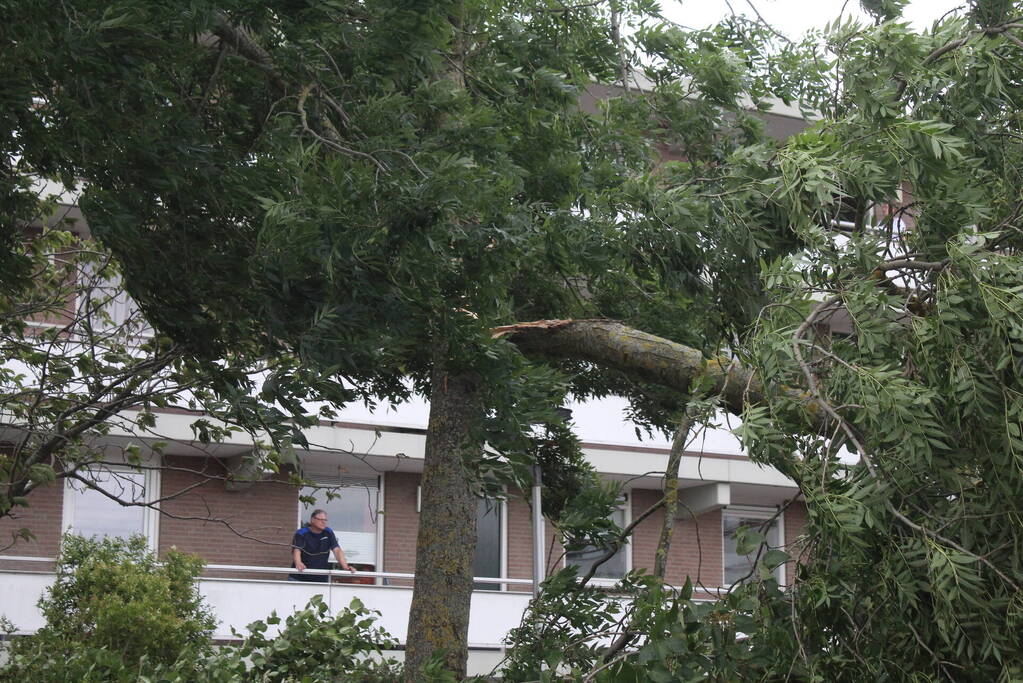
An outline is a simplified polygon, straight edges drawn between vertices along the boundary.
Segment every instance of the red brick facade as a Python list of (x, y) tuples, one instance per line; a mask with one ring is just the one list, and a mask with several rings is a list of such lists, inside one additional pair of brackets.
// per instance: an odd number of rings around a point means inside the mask
[(290, 562), (290, 542), (298, 521), (298, 490), (286, 481), (286, 475), (278, 475), (277, 480), (255, 483), (239, 491), (227, 491), (223, 480), (208, 477), (224, 477), (225, 471), (222, 464), (214, 459), (179, 458), (167, 457), (165, 463), (170, 469), (164, 469), (161, 478), (161, 497), (172, 496), (192, 486), (186, 493), (161, 503), (162, 513), (159, 524), (159, 548), (161, 553), (172, 547), (198, 554), (211, 564), (225, 564), (267, 566), (287, 566)]
[[(383, 516), (384, 530), (383, 571), (399, 573), (414, 573), (415, 565), (415, 552), (419, 520), (417, 509), (417, 489), (420, 479), (419, 474), (403, 473), (391, 473), (384, 476)], [(411, 582), (393, 581), (394, 585), (411, 585)]]
[(786, 551), (796, 559), (786, 564), (786, 583), (791, 584), (795, 579), (795, 560), (800, 560), (804, 547), (798, 542), (806, 527), (807, 519), (806, 504), (800, 501), (795, 501), (786, 508), (784, 515), (784, 526)]
[[(666, 580), (673, 585), (682, 585), (688, 575), (694, 584), (714, 588), (722, 585), (723, 575), (722, 524), (720, 509), (701, 515), (694, 521), (683, 513), (676, 522), (666, 568)], [(635, 528), (632, 540), (632, 566), (653, 569), (655, 556), (665, 512), (661, 509), (654, 512)], [(658, 500), (661, 492), (645, 489), (633, 489), (631, 497), (631, 513), (634, 520)]]
[[(209, 564), (222, 564), (283, 567), (290, 563), (290, 538), (298, 522), (298, 490), (288, 483), (284, 475), (232, 492), (225, 487), (223, 465), (219, 460), (167, 456), (161, 476), (160, 497), (172, 497), (161, 503), (158, 546), (161, 553), (172, 547), (201, 555)], [(716, 509), (694, 520), (681, 516), (677, 521), (665, 576), (670, 584), (681, 585), (689, 575), (695, 584), (715, 589), (723, 584), (722, 513)], [(384, 478), (381, 521), (383, 525), (382, 572), (414, 573), (419, 514), (416, 509), (419, 475), (415, 473), (387, 473)], [(38, 539), (20, 542), (2, 554), (53, 557), (57, 552), (62, 519), (62, 487), (59, 483), (36, 490), (30, 498), (30, 507), (20, 510), (16, 519), (0, 519), (0, 538), (9, 538), (15, 528), (31, 527)], [(531, 579), (533, 556), (531, 509), (520, 491), (510, 490), (506, 507), (506, 577)], [(652, 569), (664, 512), (658, 509), (636, 527), (631, 542), (631, 567)], [(796, 502), (786, 509), (784, 522), (785, 542), (791, 549), (806, 524), (806, 506)], [(564, 554), (552, 525), (548, 521), (545, 534), (548, 573), (564, 566)], [(650, 489), (632, 489), (630, 496), (630, 515), (635, 519), (658, 500), (660, 491)], [(793, 578), (793, 567), (787, 567), (787, 580)], [(529, 586), (508, 586), (514, 590), (529, 590)], [(409, 581), (391, 580), (392, 585), (405, 585)]]
[(18, 539), (13, 546), (6, 550), (1, 554), (40, 557), (54, 557), (58, 551), (62, 525), (63, 479), (55, 483), (37, 488), (28, 495), (28, 507), (16, 507), (11, 516), (0, 519), (0, 549), (15, 541), (14, 535), (20, 528), (29, 528), (36, 537), (30, 540)]

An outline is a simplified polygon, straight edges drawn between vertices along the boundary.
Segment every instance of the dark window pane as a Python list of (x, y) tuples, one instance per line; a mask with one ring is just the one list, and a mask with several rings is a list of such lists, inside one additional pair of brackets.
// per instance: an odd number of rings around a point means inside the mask
[(724, 559), (724, 585), (729, 586), (753, 576), (752, 570), (758, 554), (757, 550), (747, 555), (738, 555), (737, 548), (736, 531), (741, 527), (747, 527), (765, 535), (767, 546), (759, 551), (761, 558), (769, 547), (778, 547), (780, 543), (777, 519), (768, 524), (769, 520), (762, 517), (743, 515), (739, 513), (725, 513), (723, 517), (724, 531), (723, 541)]
[[(581, 550), (571, 551), (566, 554), (566, 565), (574, 565), (578, 567), (577, 575), (581, 577), (588, 573), (593, 564), (606, 553), (607, 548), (598, 548), (591, 545)], [(627, 554), (628, 548), (627, 544), (622, 544), (613, 556), (601, 565), (594, 574), (594, 578), (613, 579), (623, 578), (627, 570)], [(611, 519), (622, 529), (625, 525), (625, 512), (623, 508), (619, 508), (612, 514)]]
[[(479, 499), (477, 503), (477, 544), (472, 568), (474, 577), (501, 577), (501, 507), (500, 502), (495, 500)], [(500, 583), (479, 582), (474, 585), (475, 590), (500, 590)]]

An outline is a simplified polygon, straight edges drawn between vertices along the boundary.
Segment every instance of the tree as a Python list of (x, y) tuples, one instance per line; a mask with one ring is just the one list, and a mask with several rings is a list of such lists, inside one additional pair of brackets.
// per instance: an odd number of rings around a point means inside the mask
[[(811, 101), (821, 120), (745, 174), (733, 168), (728, 184), (712, 189), (752, 226), (757, 216), (742, 205), (753, 200), (801, 237), (802, 251), (760, 267), (774, 296), (748, 343), (733, 348), (746, 369), (703, 361), (689, 348), (639, 337), (653, 352), (628, 357), (633, 373), (684, 390), (701, 385), (729, 410), (743, 410), (742, 436), (752, 458), (778, 466), (799, 484), (811, 518), (797, 585), (786, 595), (740, 591), (732, 617), (720, 612), (704, 623), (692, 611), (680, 619), (694, 626), (684, 635), (667, 624), (649, 633), (648, 645), (664, 645), (634, 656), (665, 663), (665, 675), (713, 675), (758, 678), (782, 675), (811, 679), (1018, 677), (1023, 656), (1017, 640), (1001, 628), (1018, 620), (1019, 554), (1018, 384), (1019, 286), (1019, 65), (1018, 5), (989, 18), (997, 3), (977, 3), (967, 16), (946, 18), (925, 35), (915, 35), (899, 24), (839, 25), (828, 35), (829, 82)], [(581, 322), (509, 327), (527, 349), (618, 365), (637, 334), (605, 323)], [(715, 638), (734, 639), (736, 630), (748, 634), (740, 653), (705, 648)], [(694, 643), (695, 624), (723, 624)], [(624, 659), (611, 677), (632, 670)]]
[[(606, 256), (620, 250), (618, 208), (602, 196), (654, 160), (637, 133), (643, 114), (627, 106), (598, 118), (576, 107), (581, 88), (595, 77), (610, 80), (619, 73), (621, 49), (610, 38), (605, 7), (552, 8), (543, 3), (513, 11), (501, 3), (340, 3), (312, 6), (273, 2), (194, 6), (187, 11), (154, 3), (81, 3), (62, 18), (20, 3), (4, 42), (22, 58), (5, 73), (15, 102), (6, 139), (14, 176), (32, 173), (83, 185), (81, 205), (95, 234), (119, 256), (130, 291), (154, 326), (202, 359), (214, 360), (236, 344), (255, 344), (266, 353), (287, 352), (368, 395), (401, 397), (409, 377), (416, 391), (430, 395), (436, 425), (457, 425), (457, 431), (430, 430), (423, 486), (423, 517), (408, 660), (410, 677), (433, 648), (448, 649), (454, 670), (464, 669), (467, 605), (471, 589), (472, 495), (484, 485), (462, 461), (479, 456), (486, 437), (519, 433), (563, 395), (563, 384), (524, 363), (512, 346), (490, 339), (489, 327), (520, 315), (586, 308), (584, 291), (607, 271)], [(582, 270), (569, 255), (581, 249)], [(457, 557), (431, 557), (458, 548)]]
[[(215, 363), (198, 359), (179, 344), (150, 328), (124, 291), (117, 262), (106, 249), (59, 226), (43, 231), (26, 229), (11, 255), (26, 268), (26, 280), (0, 294), (0, 434), (5, 447), (0, 456), (0, 516), (16, 519), (35, 488), (68, 479), (117, 500), (121, 505), (160, 508), (159, 503), (188, 493), (195, 485), (144, 500), (97, 485), (97, 474), (110, 473), (110, 465), (123, 464), (140, 468), (162, 467), (145, 459), (142, 445), (160, 454), (168, 440), (157, 427), (156, 412), (165, 409), (186, 409), (198, 413), (191, 426), (198, 449), (215, 445), (233, 432), (247, 431), (255, 444), (245, 466), (223, 472), (222, 479), (246, 480), (262, 470), (281, 471), (296, 464), (293, 447), (304, 443), (301, 428), (315, 423), (318, 415), (309, 413), (300, 401), (312, 391), (320, 399), (341, 403), (351, 395), (334, 383), (302, 369), (289, 357), (270, 359), (257, 353), (254, 347), (238, 347)], [(16, 530), (14, 538), (0, 540), (2, 549), (33, 533), (28, 527)], [(53, 210), (45, 202), (37, 207), (41, 218)], [(210, 518), (240, 534), (227, 520)], [(302, 481), (297, 470), (292, 469), (292, 484)]]
[[(1011, 678), (1020, 654), (1014, 642), (993, 626), (1017, 619), (1018, 531), (1017, 289), (1019, 29), (1010, 12), (985, 2), (921, 35), (889, 20), (899, 3), (876, 3), (876, 26), (834, 25), (822, 44), (772, 45), (768, 29), (735, 21), (707, 33), (643, 24), (634, 34), (654, 86), (640, 97), (626, 87), (595, 118), (574, 105), (590, 79), (627, 82), (629, 50), (619, 29), (624, 16), (644, 17), (647, 6), (534, 4), (510, 8), (497, 2), (276, 4), (192, 5), (187, 12), (144, 3), (79, 4), (67, 16), (16, 3), (2, 40), (24, 59), (2, 66), (15, 103), (4, 139), (15, 179), (28, 170), (46, 177), (87, 180), (82, 204), (97, 235), (122, 259), (129, 288), (156, 326), (200, 356), (214, 358), (238, 339), (295, 355), (371, 394), (400, 397), (403, 376), (433, 400), (408, 676), (430, 648), (447, 649), (455, 672), (464, 667), (464, 611), (470, 588), (467, 557), (426, 565), (444, 543), (473, 537), (458, 516), (481, 483), (463, 467), (487, 438), (511, 452), (525, 425), (543, 416), (525, 396), (553, 402), (568, 385), (564, 376), (524, 359), (519, 350), (553, 359), (579, 393), (627, 393), (644, 424), (672, 428), (690, 398), (721, 396), (723, 407), (744, 413), (743, 436), (752, 456), (781, 469), (799, 484), (810, 511), (810, 547), (797, 587), (743, 627), (761, 656), (756, 673), (831, 679), (858, 673), (955, 677), (964, 666)], [(759, 106), (768, 93), (798, 99), (818, 121), (782, 146), (767, 139), (743, 97)], [(491, 340), (490, 328), (538, 318), (574, 320), (571, 324), (524, 327)], [(169, 297), (166, 267), (182, 268), (187, 289)], [(853, 336), (826, 335), (827, 320), (849, 315)], [(655, 165), (654, 142), (676, 150), (685, 161)], [(612, 317), (662, 341), (592, 319)], [(837, 456), (844, 446), (861, 459), (850, 465)], [(895, 207), (878, 226), (875, 205)]]

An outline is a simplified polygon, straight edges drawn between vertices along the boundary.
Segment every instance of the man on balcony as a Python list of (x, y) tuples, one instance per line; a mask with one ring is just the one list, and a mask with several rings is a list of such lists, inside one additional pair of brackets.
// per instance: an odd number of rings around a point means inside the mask
[[(341, 568), (354, 573), (355, 569), (349, 565), (333, 531), (327, 524), (327, 513), (322, 509), (315, 509), (311, 514), (308, 524), (295, 532), (292, 543), (292, 566), (302, 572), (307, 569), (329, 569), (329, 556), (332, 551)], [(290, 574), (289, 581), (327, 582), (327, 575)]]

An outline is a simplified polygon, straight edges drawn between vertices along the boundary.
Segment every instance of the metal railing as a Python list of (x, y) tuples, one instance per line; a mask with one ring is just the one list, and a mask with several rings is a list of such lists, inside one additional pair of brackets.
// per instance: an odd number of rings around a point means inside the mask
[[(382, 582), (389, 579), (414, 581), (415, 577), (413, 573), (362, 571), (351, 572), (338, 569), (306, 569), (301, 572), (292, 567), (279, 567), (223, 564), (206, 564), (204, 570), (220, 572), (237, 572), (257, 574), (280, 574), (322, 575), (328, 577), (326, 583), (333, 585), (351, 585), (344, 582), (334, 582), (331, 578), (374, 578), (374, 584), (360, 584), (366, 587), (381, 586), (391, 588), (408, 588), (400, 586), (388, 586)], [(505, 591), (507, 586), (533, 586), (533, 580), (507, 577), (473, 577), (473, 584), (496, 584), (501, 586), (501, 591)], [(200, 576), (200, 580), (229, 582), (234, 581), (242, 582), (251, 580), (288, 582), (287, 578), (252, 579), (248, 578)], [(0, 561), (43, 562), (56, 562), (54, 557), (12, 556), (0, 555)], [(729, 589), (725, 587), (701, 587), (695, 592), (720, 596), (727, 593)], [(614, 579), (592, 578), (589, 585), (611, 588), (619, 582)], [(681, 591), (679, 586), (665, 586), (669, 590)], [(0, 568), (0, 573), (7, 571), (21, 571), (16, 569)]]
[[(331, 577), (342, 578), (360, 578), (407, 580), (414, 580), (416, 574), (395, 572), (359, 571), (352, 572), (339, 569), (306, 569), (300, 572), (293, 567), (279, 567), (225, 564), (206, 564), (205, 571), (218, 571), (239, 572), (256, 574), (319, 575), (327, 576), (330, 583)], [(522, 579), (503, 577), (473, 577), (473, 583), (532, 586), (532, 579)], [(57, 559), (50, 557), (22, 556), (0, 555), (0, 561), (52, 563)], [(227, 577), (212, 577), (200, 576), (206, 580), (245, 581), (250, 579)], [(0, 571), (16, 571), (9, 568)], [(278, 579), (284, 581), (288, 579)]]
[[(292, 567), (279, 567), (213, 564), (209, 564), (204, 568), (211, 571), (232, 571), (261, 574), (318, 575), (341, 578), (361, 578), (408, 580), (414, 580), (415, 574), (411, 573), (367, 571), (357, 570), (353, 572), (337, 569), (306, 569), (300, 572)], [(532, 579), (521, 579), (502, 577), (473, 577), (473, 583), (502, 584), (532, 586)]]

